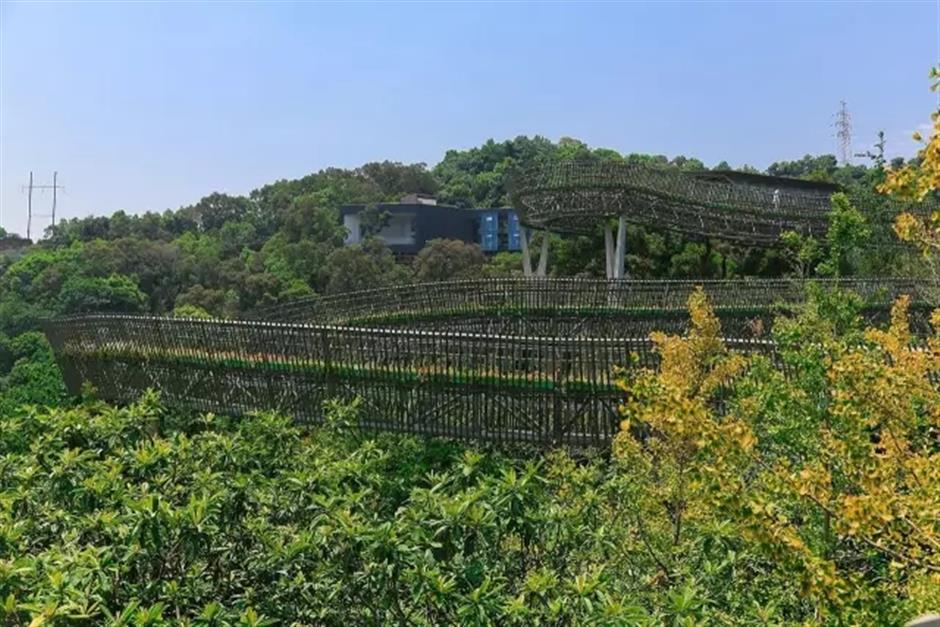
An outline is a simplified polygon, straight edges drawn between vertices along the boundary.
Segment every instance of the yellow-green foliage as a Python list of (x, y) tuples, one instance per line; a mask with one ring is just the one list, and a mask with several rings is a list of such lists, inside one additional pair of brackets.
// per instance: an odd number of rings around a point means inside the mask
[[(745, 359), (728, 351), (720, 340), (718, 324), (702, 293), (690, 297), (693, 326), (687, 337), (653, 336), (663, 361), (659, 371), (642, 370), (621, 382), (630, 397), (623, 407), (623, 429), (615, 444), (615, 453), (638, 478), (638, 515), (647, 521), (636, 548), (656, 556), (664, 582), (681, 566), (684, 551), (695, 535), (715, 525), (726, 525), (753, 551), (769, 558), (780, 575), (799, 583), (798, 596), (816, 619), (866, 623), (897, 622), (916, 613), (940, 608), (940, 385), (940, 335), (915, 348), (907, 320), (907, 298), (897, 301), (888, 330), (869, 329), (860, 343), (856, 336), (841, 337), (819, 320), (818, 308), (809, 307), (802, 318), (778, 323), (783, 362), (776, 367), (762, 358)], [(932, 320), (940, 328), (940, 311)]]
[[(940, 108), (931, 114), (931, 131), (926, 139), (918, 132), (913, 134), (913, 139), (922, 145), (916, 160), (899, 168), (887, 170), (884, 182), (877, 188), (880, 192), (911, 201), (923, 201), (940, 189)], [(906, 211), (899, 214), (895, 221), (894, 229), (899, 238), (916, 246), (935, 273), (940, 270), (940, 211), (935, 210), (925, 215), (919, 215)], [(940, 86), (940, 70), (935, 67), (930, 70), (931, 90), (936, 91)]]

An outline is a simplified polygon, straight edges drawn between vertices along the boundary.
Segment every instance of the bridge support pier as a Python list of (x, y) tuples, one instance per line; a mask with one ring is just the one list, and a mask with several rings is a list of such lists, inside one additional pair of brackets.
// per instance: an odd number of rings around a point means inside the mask
[(626, 221), (622, 215), (618, 220), (616, 243), (614, 243), (614, 239), (611, 226), (604, 226), (605, 253), (606, 265), (606, 274), (608, 279), (621, 279), (626, 278), (625, 267), (626, 241)]
[(523, 272), (525, 277), (529, 277), (532, 276), (532, 269), (531, 256), (528, 239), (528, 229), (523, 226), (520, 229), (520, 242), (522, 253)]
[(537, 267), (533, 273), (531, 251), (529, 237), (529, 230), (523, 226), (520, 230), (520, 241), (522, 252), (523, 272), (526, 277), (547, 277), (547, 266), (549, 254), (549, 234), (546, 230), (543, 233)]

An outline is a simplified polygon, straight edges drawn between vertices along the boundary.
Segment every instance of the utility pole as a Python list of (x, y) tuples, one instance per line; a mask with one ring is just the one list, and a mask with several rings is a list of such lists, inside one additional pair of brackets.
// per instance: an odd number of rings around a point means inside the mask
[(28, 201), (27, 232), (27, 239), (31, 241), (32, 204), (33, 178), (33, 173), (31, 170), (29, 175), (28, 194)]
[(52, 188), (53, 194), (52, 208), (51, 217), (51, 224), (54, 228), (56, 222), (55, 218), (57, 195), (57, 171), (54, 171)]
[[(27, 228), (26, 235), (27, 239), (31, 239), (32, 221), (34, 217), (50, 217), (52, 226), (56, 225), (57, 192), (59, 188), (64, 190), (64, 187), (57, 184), (57, 170), (53, 176), (53, 183), (50, 185), (38, 185), (34, 184), (33, 172), (30, 170), (29, 183), (26, 187), (28, 191), (27, 212)], [(47, 190), (52, 189), (52, 205), (51, 214), (41, 214), (33, 215), (32, 206), (32, 202), (33, 190)]]
[(843, 99), (840, 103), (840, 108), (836, 115), (836, 121), (834, 125), (836, 128), (836, 137), (838, 138), (842, 164), (845, 165), (849, 163), (852, 155), (851, 142), (852, 131), (851, 126), (851, 117), (848, 111), (846, 102)]

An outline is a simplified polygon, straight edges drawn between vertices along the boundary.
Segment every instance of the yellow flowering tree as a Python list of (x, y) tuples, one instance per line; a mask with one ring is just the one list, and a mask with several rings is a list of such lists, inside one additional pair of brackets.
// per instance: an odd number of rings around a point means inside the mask
[[(685, 339), (654, 332), (652, 339), (661, 357), (660, 371), (644, 370), (625, 373), (619, 385), (630, 395), (622, 410), (624, 417), (621, 434), (615, 439), (614, 448), (616, 454), (640, 481), (640, 486), (633, 498), (644, 502), (643, 519), (637, 521), (639, 529), (649, 533), (643, 539), (645, 547), (659, 565), (663, 579), (671, 580), (675, 563), (682, 560), (684, 534), (693, 533), (697, 524), (710, 516), (706, 495), (713, 480), (713, 474), (707, 462), (715, 458), (713, 449), (735, 435), (747, 438), (746, 430), (738, 431), (739, 425), (715, 421), (709, 403), (725, 382), (737, 374), (744, 365), (744, 359), (728, 352), (720, 339), (718, 321), (707, 304), (703, 293), (699, 291), (690, 296), (691, 332)], [(731, 451), (720, 459), (731, 460)]]
[[(920, 132), (913, 134), (913, 139), (922, 144), (915, 162), (887, 171), (885, 181), (877, 188), (880, 192), (892, 195), (904, 200), (920, 202), (940, 188), (940, 109), (931, 114), (932, 129), (926, 139)], [(898, 215), (895, 224), (895, 231), (902, 240), (910, 242), (917, 246), (926, 257), (935, 259), (940, 253), (940, 211), (933, 211), (926, 215), (919, 215), (906, 211)], [(936, 91), (940, 86), (940, 70), (934, 66), (930, 73), (932, 91)]]
[[(820, 307), (811, 306), (799, 319), (779, 322), (779, 358), (747, 358), (728, 349), (721, 339), (719, 325), (701, 291), (689, 299), (692, 323), (687, 337), (653, 335), (661, 360), (660, 368), (623, 376), (622, 387), (627, 393), (622, 430), (615, 442), (615, 454), (645, 483), (636, 507), (646, 515), (648, 538), (643, 542), (661, 561), (664, 579), (669, 577), (671, 547), (682, 548), (683, 536), (716, 521), (732, 526), (744, 549), (766, 556), (782, 581), (789, 581), (819, 619), (855, 622), (897, 622), (940, 606), (940, 360), (940, 333), (916, 347), (907, 322), (907, 299), (897, 301), (889, 328), (844, 335), (821, 317)], [(931, 321), (940, 330), (940, 312)]]

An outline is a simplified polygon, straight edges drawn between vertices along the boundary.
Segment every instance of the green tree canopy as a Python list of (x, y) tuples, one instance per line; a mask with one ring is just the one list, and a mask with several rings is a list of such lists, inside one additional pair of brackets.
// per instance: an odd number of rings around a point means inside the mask
[(418, 254), (413, 263), (415, 278), (419, 281), (435, 281), (466, 278), (475, 278), (479, 277), (486, 262), (486, 258), (477, 244), (469, 244), (459, 240), (433, 239)]
[(65, 314), (96, 312), (121, 312), (136, 313), (143, 312), (146, 307), (146, 297), (132, 280), (124, 275), (113, 274), (107, 278), (76, 276), (70, 278), (64, 283), (59, 297), (61, 312)]

